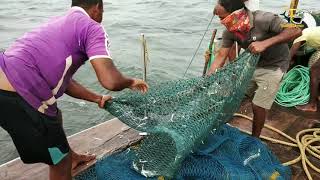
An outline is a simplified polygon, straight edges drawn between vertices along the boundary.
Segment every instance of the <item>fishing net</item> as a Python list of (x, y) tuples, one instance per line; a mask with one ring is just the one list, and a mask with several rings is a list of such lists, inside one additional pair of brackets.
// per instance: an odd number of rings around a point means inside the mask
[(220, 126), (230, 120), (239, 107), (252, 76), (259, 57), (248, 52), (243, 52), (235, 62), (229, 64), (215, 73), (214, 75), (204, 78), (196, 78), (185, 80), (170, 81), (153, 85), (147, 94), (142, 94), (135, 92), (130, 92), (114, 99), (106, 105), (106, 109), (120, 120), (131, 127), (140, 131), (147, 132), (148, 136), (143, 140), (133, 162), (134, 169), (146, 177), (162, 176), (173, 177), (183, 161), (207, 136), (209, 132)]
[[(227, 125), (224, 125), (215, 132), (209, 134), (206, 140), (196, 149), (195, 153), (188, 155), (182, 163), (181, 167), (178, 171), (173, 179), (180, 180), (190, 179), (199, 180), (213, 180), (215, 179), (220, 180), (224, 179), (235, 180), (258, 180), (266, 179), (289, 180), (291, 176), (290, 168), (282, 165), (267, 147), (267, 146), (258, 139), (247, 135), (234, 128)], [(135, 158), (136, 154), (135, 149), (130, 149), (123, 152), (106, 157), (98, 161), (94, 167), (74, 179), (79, 180), (142, 180), (146, 178), (132, 169), (132, 162)], [(158, 178), (148, 178), (151, 180), (155, 180)]]

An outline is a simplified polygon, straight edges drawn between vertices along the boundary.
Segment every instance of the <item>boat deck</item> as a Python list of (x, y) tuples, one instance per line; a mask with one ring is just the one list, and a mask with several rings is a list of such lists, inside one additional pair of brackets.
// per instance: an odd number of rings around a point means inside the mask
[[(267, 124), (280, 130), (295, 139), (297, 133), (302, 130), (312, 128), (320, 128), (320, 113), (306, 113), (299, 111), (294, 108), (285, 108), (274, 104), (268, 116), (266, 123)], [(296, 158), (300, 155), (299, 148), (291, 147), (273, 143), (268, 141), (264, 141), (268, 144), (268, 147), (272, 150), (282, 163), (287, 162)], [(304, 172), (301, 162), (299, 162), (291, 166), (292, 173), (292, 180), (299, 180), (308, 179)], [(232, 125), (251, 132), (251, 122), (242, 118), (235, 117), (230, 123)], [(239, 112), (242, 114), (249, 115), (247, 116), (252, 117), (252, 112), (251, 103), (247, 100), (243, 102), (243, 103)], [(287, 140), (280, 135), (274, 132), (267, 129), (263, 129), (262, 134), (266, 136), (290, 142), (291, 141)], [(316, 172), (309, 168), (309, 170), (314, 180), (315, 179), (320, 179), (320, 174)], [(320, 161), (314, 158), (310, 158), (311, 162), (318, 167), (320, 167)]]
[[(138, 132), (130, 128), (115, 118), (104, 123), (98, 125), (76, 134), (68, 138), (70, 145), (76, 152), (83, 153), (87, 152), (96, 154), (98, 158), (125, 149), (130, 146), (133, 145), (141, 140), (141, 138), (138, 133)], [(25, 165), (19, 158), (14, 160), (0, 166), (0, 180), (43, 180), (48, 179), (48, 166), (41, 164)], [(88, 168), (96, 162), (93, 161), (78, 167), (74, 174), (78, 174)]]
[[(69, 141), (72, 148), (81, 153), (89, 152), (96, 154), (98, 158), (125, 149), (141, 140), (141, 136), (139, 136), (138, 132), (121, 123), (118, 119), (114, 119), (101, 124), (69, 137)], [(319, 122), (320, 113), (303, 113), (293, 109), (284, 108), (274, 105), (270, 113), (266, 122), (268, 124), (279, 129), (294, 138), (298, 132), (304, 129), (315, 127), (320, 127), (320, 120)], [(44, 164), (24, 165), (19, 158), (0, 166), (0, 180), (26, 180), (28, 179), (39, 180), (47, 179), (48, 175), (48, 168)], [(270, 148), (277, 156), (281, 162), (286, 162), (299, 156), (298, 148), (284, 146), (282, 145), (266, 142)], [(292, 167), (293, 177), (292, 179), (297, 180), (307, 179), (300, 162), (296, 164), (291, 166)], [(251, 122), (237, 117), (231, 121), (231, 124), (245, 130), (251, 130)], [(243, 103), (239, 112), (252, 117), (251, 103), (247, 100), (243, 102)], [(286, 140), (277, 134), (268, 130), (263, 130), (262, 134), (271, 137)], [(95, 160), (78, 168), (75, 174), (83, 171), (95, 163)], [(311, 174), (314, 179), (320, 179), (320, 174), (310, 170)], [(311, 160), (316, 166), (320, 167), (320, 161), (311, 158)]]

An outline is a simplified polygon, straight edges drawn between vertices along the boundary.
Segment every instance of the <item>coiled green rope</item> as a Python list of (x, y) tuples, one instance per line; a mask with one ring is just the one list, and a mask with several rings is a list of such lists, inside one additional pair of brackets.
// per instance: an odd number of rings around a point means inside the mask
[(309, 68), (300, 65), (295, 67), (291, 70), (285, 75), (278, 92), (276, 97), (275, 102), (280, 105), (286, 107), (293, 107), (297, 105), (303, 105), (308, 103), (310, 96), (310, 83)]

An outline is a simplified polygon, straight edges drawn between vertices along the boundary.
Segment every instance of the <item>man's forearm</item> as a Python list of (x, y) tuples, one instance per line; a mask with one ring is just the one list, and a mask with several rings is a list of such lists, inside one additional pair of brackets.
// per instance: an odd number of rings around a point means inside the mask
[(231, 48), (221, 48), (216, 55), (215, 58), (214, 62), (212, 63), (209, 71), (208, 74), (212, 74), (213, 73), (218, 69), (222, 67), (225, 63), (226, 57), (228, 56), (230, 49)]
[(301, 45), (301, 42), (299, 42), (294, 44), (293, 44), (290, 50), (290, 58), (292, 61), (292, 59), (296, 54)]
[(101, 59), (97, 59), (90, 61), (93, 66), (96, 72), (99, 81), (103, 87), (109, 90), (114, 91), (118, 91), (122, 90), (126, 88), (130, 88), (133, 83), (134, 83), (134, 79), (123, 76), (114, 65), (112, 61), (111, 60)]
[(302, 31), (298, 28), (287, 28), (284, 30), (279, 34), (271, 38), (264, 40), (264, 42), (268, 48), (274, 45), (282, 43), (286, 43), (292, 41), (298, 37), (300, 36)]
[(110, 90), (115, 91), (120, 91), (126, 88), (130, 88), (130, 87), (133, 83), (134, 80), (131, 78), (126, 77), (120, 74), (119, 73), (119, 77), (114, 79), (118, 79), (117, 81), (113, 81), (113, 85), (111, 89), (110, 87)]
[(210, 68), (211, 71), (214, 71), (222, 67), (224, 64), (225, 63), (223, 58), (222, 58), (218, 56), (212, 64)]
[(75, 98), (84, 100), (92, 102), (99, 103), (102, 97), (102, 96), (95, 93), (89, 90), (74, 80), (72, 79), (69, 84), (67, 88), (66, 94), (70, 96)]

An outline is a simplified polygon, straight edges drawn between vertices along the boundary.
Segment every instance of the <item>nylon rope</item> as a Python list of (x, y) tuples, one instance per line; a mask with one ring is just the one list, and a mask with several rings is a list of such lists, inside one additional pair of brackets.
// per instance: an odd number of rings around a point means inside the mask
[(308, 103), (310, 96), (310, 82), (309, 69), (308, 67), (304, 67), (299, 65), (295, 67), (286, 74), (280, 86), (280, 88), (277, 94), (275, 101), (278, 104), (285, 107), (293, 107), (299, 105), (303, 105)]
[(199, 43), (197, 48), (196, 49), (195, 53), (193, 55), (187, 68), (186, 69), (185, 74), (184, 72), (183, 78), (184, 78), (188, 71), (197, 54), (204, 39), (204, 38), (208, 31), (215, 15), (212, 15), (211, 19), (208, 24), (206, 29)]

